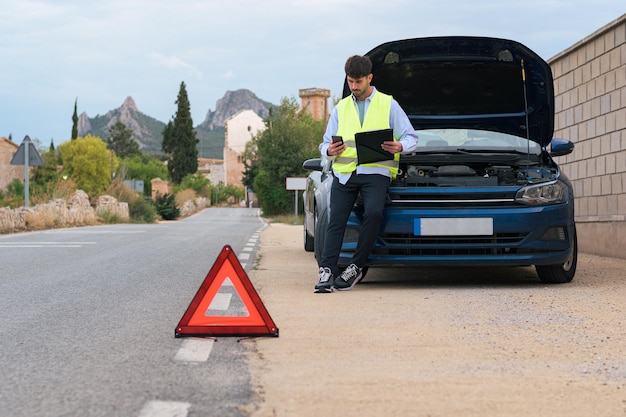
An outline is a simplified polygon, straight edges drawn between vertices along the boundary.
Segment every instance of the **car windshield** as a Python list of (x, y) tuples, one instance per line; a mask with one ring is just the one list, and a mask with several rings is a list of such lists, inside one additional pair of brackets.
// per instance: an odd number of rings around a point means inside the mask
[(492, 131), (467, 129), (431, 129), (427, 130), (418, 130), (417, 133), (419, 138), (417, 152), (439, 152), (463, 151), (472, 152), (476, 151), (503, 152), (520, 152), (525, 153), (540, 154), (541, 150), (539, 144), (521, 137)]

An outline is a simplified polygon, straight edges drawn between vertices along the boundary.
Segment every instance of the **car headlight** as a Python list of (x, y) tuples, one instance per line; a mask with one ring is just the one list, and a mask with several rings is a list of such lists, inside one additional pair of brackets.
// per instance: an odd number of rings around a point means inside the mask
[(537, 205), (556, 204), (565, 202), (567, 200), (568, 192), (567, 186), (562, 181), (555, 181), (547, 183), (524, 187), (518, 191), (515, 198), (516, 202), (529, 205)]

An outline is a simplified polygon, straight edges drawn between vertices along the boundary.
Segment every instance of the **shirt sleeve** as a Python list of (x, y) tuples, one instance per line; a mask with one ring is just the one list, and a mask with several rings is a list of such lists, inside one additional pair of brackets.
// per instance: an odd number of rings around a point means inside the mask
[(398, 139), (402, 144), (403, 149), (401, 153), (405, 154), (413, 152), (416, 150), (418, 141), (418, 136), (406, 114), (399, 104), (395, 99), (392, 99), (390, 114), (390, 126), (394, 132), (394, 137)]
[(333, 159), (336, 157), (334, 156), (328, 156), (327, 150), (332, 140), (332, 136), (337, 133), (338, 125), (338, 114), (336, 106), (332, 110), (329, 120), (326, 127), (326, 130), (323, 137), (323, 142), (319, 146), (319, 150), (322, 158)]

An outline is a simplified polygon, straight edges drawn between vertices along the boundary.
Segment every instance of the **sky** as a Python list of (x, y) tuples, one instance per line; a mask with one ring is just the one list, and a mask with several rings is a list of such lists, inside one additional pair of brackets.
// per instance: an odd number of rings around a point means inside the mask
[(285, 98), (299, 100), (299, 90), (305, 88), (323, 88), (331, 90), (331, 98), (340, 97), (344, 77), (343, 66), (348, 56), (365, 53), (384, 42), (415, 37), (457, 35), (484, 36), (512, 39), (527, 45), (546, 61), (626, 13), (625, 0), (433, 0), (95, 0), (0, 0), (0, 136), (10, 137), (19, 145), (26, 135), (47, 149), (51, 141), (57, 146), (71, 137), (72, 117), (75, 100), (79, 112), (94, 118), (120, 106), (130, 95), (141, 112), (165, 123), (175, 117), (177, 97), (181, 82), (185, 82), (194, 126), (201, 123), (227, 91), (249, 89), (261, 99), (278, 105)]

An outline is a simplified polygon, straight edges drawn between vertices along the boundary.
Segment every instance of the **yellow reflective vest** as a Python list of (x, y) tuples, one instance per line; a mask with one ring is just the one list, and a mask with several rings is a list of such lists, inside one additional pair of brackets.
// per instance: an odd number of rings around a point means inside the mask
[[(356, 170), (357, 164), (357, 153), (355, 139), (355, 133), (390, 128), (389, 124), (392, 96), (376, 91), (370, 102), (362, 125), (361, 125), (357, 108), (351, 96), (344, 98), (337, 104), (338, 120), (338, 129), (336, 135), (342, 136), (344, 142), (347, 146), (346, 150), (336, 158), (332, 168), (339, 173), (349, 174)], [(396, 153), (393, 160), (376, 162), (377, 163), (362, 164), (361, 166), (367, 167), (388, 168), (392, 178), (396, 177), (398, 169), (400, 155)]]

